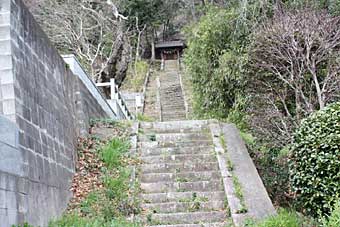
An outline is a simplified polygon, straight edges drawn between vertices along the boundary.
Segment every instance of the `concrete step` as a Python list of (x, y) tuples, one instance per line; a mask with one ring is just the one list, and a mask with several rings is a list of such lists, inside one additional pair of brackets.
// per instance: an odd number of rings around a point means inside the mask
[[(162, 120), (167, 121), (172, 121), (177, 119), (178, 120), (184, 120), (186, 119), (186, 115), (185, 113), (178, 115), (168, 115), (165, 113), (163, 114), (162, 115)], [(167, 120), (168, 119), (170, 120)]]
[(168, 100), (165, 102), (160, 103), (162, 104), (162, 109), (169, 109), (167, 110), (176, 109), (180, 109), (184, 107), (184, 100), (182, 99), (173, 100), (171, 99), (172, 100)]
[(191, 172), (196, 171), (194, 172), (211, 171), (218, 171), (219, 167), (217, 162), (203, 162), (205, 163), (199, 162), (187, 162), (185, 163), (169, 163), (149, 164), (141, 164), (140, 167), (141, 173), (176, 173)]
[[(163, 97), (168, 97), (175, 101), (177, 100), (180, 101), (178, 100), (183, 100), (183, 95), (182, 93), (175, 90), (164, 90), (166, 91), (161, 91), (160, 96)], [(169, 100), (164, 100), (165, 102)]]
[(194, 200), (196, 198), (200, 200), (209, 201), (219, 200), (220, 201), (224, 201), (225, 197), (225, 195), (224, 191), (204, 192), (197, 192), (194, 191), (190, 192), (177, 192), (157, 193), (141, 194), (141, 197), (143, 201), (143, 203), (156, 203), (177, 202), (185, 202)]
[(184, 107), (182, 109), (178, 110), (174, 110), (175, 111), (177, 112), (173, 112), (173, 110), (162, 110), (162, 115), (163, 119), (165, 117), (173, 118), (178, 117), (182, 117), (184, 116), (185, 118), (186, 114)]
[(166, 163), (182, 162), (189, 161), (193, 161), (212, 162), (217, 161), (215, 154), (216, 153), (213, 153), (209, 154), (194, 154), (174, 155), (166, 154), (155, 156), (141, 157), (141, 161), (146, 164)]
[(182, 155), (187, 154), (185, 155), (192, 154), (214, 154), (215, 152), (214, 148), (213, 146), (209, 144), (208, 146), (202, 146), (182, 147), (177, 147), (157, 148), (140, 148), (139, 151), (140, 155), (141, 153), (141, 157), (150, 156), (156, 156), (160, 155), (164, 156), (173, 155)]
[(227, 218), (227, 216), (225, 212), (221, 211), (209, 211), (207, 212), (192, 212), (186, 213), (188, 212), (179, 213), (157, 214), (152, 214), (150, 218), (151, 220), (151, 224), (155, 223), (160, 224), (193, 224), (202, 222), (206, 223), (213, 222), (224, 222)]
[(140, 125), (142, 129), (147, 130), (151, 130), (156, 133), (159, 132), (165, 133), (170, 132), (200, 132), (208, 129), (208, 121), (202, 120), (189, 120), (191, 121), (186, 121), (166, 122), (144, 122)]
[(219, 171), (204, 171), (200, 172), (195, 172), (175, 173), (157, 173), (141, 174), (140, 179), (141, 182), (146, 183), (151, 183), (167, 181), (183, 182), (196, 181), (198, 181), (217, 180), (221, 178), (221, 175)]
[(190, 224), (183, 224), (167, 225), (160, 225), (148, 226), (151, 227), (229, 227), (233, 226), (231, 221), (227, 222), (227, 221), (225, 222), (209, 223)]
[(186, 117), (182, 117), (170, 118), (164, 117), (163, 120), (166, 121), (171, 121), (184, 120), (186, 119)]
[(169, 108), (167, 109), (162, 107), (162, 116), (175, 117), (179, 115), (181, 116), (186, 114), (184, 104), (182, 107), (178, 108)]
[(208, 181), (186, 182), (167, 182), (145, 183), (141, 183), (141, 189), (142, 189), (144, 193), (153, 193), (172, 192), (183, 192), (194, 191), (201, 192), (214, 191), (218, 191), (223, 190), (222, 180), (216, 180), (214, 181)]
[(180, 147), (199, 147), (208, 146), (212, 144), (212, 141), (210, 140), (193, 140), (189, 141), (182, 141), (184, 142), (178, 141), (166, 141), (162, 142), (154, 141), (142, 142), (138, 142), (138, 146), (141, 148), (147, 149), (150, 148), (161, 148)]
[(162, 203), (144, 204), (142, 205), (142, 209), (146, 210), (151, 211), (154, 213), (169, 213), (184, 212), (205, 211), (220, 211), (224, 209), (224, 201), (220, 201), (216, 200), (212, 201), (202, 201), (198, 199), (193, 201), (187, 202), (176, 202)]
[(161, 142), (172, 141), (185, 142), (193, 140), (211, 140), (212, 142), (212, 138), (211, 135), (207, 133), (202, 133), (197, 132), (193, 133), (167, 133), (163, 134), (159, 133), (155, 134), (151, 133), (145, 134), (141, 134), (138, 136), (138, 140), (141, 141), (156, 141)]

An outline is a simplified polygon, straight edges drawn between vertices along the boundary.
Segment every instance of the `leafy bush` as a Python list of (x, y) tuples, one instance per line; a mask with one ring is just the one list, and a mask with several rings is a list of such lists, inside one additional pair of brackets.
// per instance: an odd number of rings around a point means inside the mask
[(313, 220), (310, 220), (305, 217), (299, 216), (296, 212), (284, 210), (282, 209), (283, 210), (279, 210), (278, 214), (274, 216), (269, 217), (263, 221), (257, 222), (247, 221), (249, 222), (245, 225), (248, 227), (309, 227), (316, 226), (314, 222), (312, 224)]
[[(194, 107), (197, 112), (210, 115), (205, 117), (210, 117), (211, 114), (218, 117), (226, 117), (228, 110), (232, 108), (236, 100), (236, 97), (243, 85), (242, 80), (243, 74), (242, 67), (246, 59), (244, 50), (239, 47), (245, 39), (243, 35), (244, 28), (238, 22), (240, 14), (233, 8), (227, 10), (211, 7), (201, 19), (199, 23), (188, 29), (187, 35), (189, 46), (185, 54), (185, 62), (192, 79), (194, 95)], [(236, 29), (237, 25), (242, 28)], [(237, 29), (237, 34), (234, 33)]]
[(340, 225), (340, 202), (339, 200), (336, 204), (329, 217), (326, 218), (322, 218), (322, 221), (323, 227), (339, 227)]
[(294, 135), (294, 139), (290, 159), (290, 172), (292, 188), (296, 194), (298, 207), (303, 209), (313, 216), (329, 214), (336, 201), (340, 194), (340, 130), (340, 102), (331, 105), (313, 114), (304, 120), (299, 128)]

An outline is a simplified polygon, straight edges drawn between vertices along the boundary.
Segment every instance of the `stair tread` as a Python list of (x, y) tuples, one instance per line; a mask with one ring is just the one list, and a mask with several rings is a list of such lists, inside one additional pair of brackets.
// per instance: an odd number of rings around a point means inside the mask
[(183, 212), (204, 211), (222, 211), (224, 208), (224, 202), (219, 200), (203, 201), (201, 201), (197, 199), (198, 200), (190, 201), (176, 202), (156, 203), (142, 204), (142, 209), (146, 210), (150, 210), (157, 211), (153, 213), (174, 213)]
[(177, 191), (201, 191), (199, 192), (208, 191), (214, 191), (223, 190), (223, 186), (221, 180), (208, 180), (206, 181), (199, 181), (179, 182), (175, 182), (171, 181), (165, 182), (143, 183), (140, 184), (141, 189), (146, 193), (168, 192)]
[(212, 161), (216, 161), (217, 159), (214, 152), (213, 154), (212, 152), (209, 154), (196, 154), (198, 153), (190, 154), (176, 154), (164, 153), (161, 155), (148, 156), (144, 156), (140, 158), (143, 163), (147, 164), (164, 163), (164, 162), (169, 163), (184, 162), (190, 160), (194, 160), (207, 161), (211, 162)]
[(201, 211), (197, 212), (186, 212), (170, 213), (158, 214), (156, 213), (151, 215), (151, 219), (156, 222), (160, 224), (193, 224), (201, 222), (222, 222), (226, 220), (227, 216), (225, 212), (223, 211)]
[(210, 171), (219, 170), (218, 162), (204, 162), (206, 163), (198, 162), (194, 162), (190, 163), (172, 163), (166, 164), (168, 163), (154, 164), (141, 164), (140, 167), (142, 173), (166, 173), (177, 172), (179, 173), (197, 171), (195, 172), (206, 171)]
[(156, 203), (169, 202), (176, 201), (178, 202), (185, 199), (191, 199), (195, 195), (196, 197), (205, 198), (209, 200), (222, 200), (226, 197), (224, 191), (220, 191), (202, 192), (190, 191), (192, 192), (172, 192), (152, 193), (143, 193), (142, 192), (141, 197), (144, 201), (144, 203), (148, 202), (149, 203)]
[(173, 173), (146, 173), (140, 174), (140, 181), (144, 183), (152, 183), (157, 182), (170, 181), (172, 180), (178, 182), (185, 182), (203, 180), (213, 180), (220, 179), (221, 175), (219, 171), (204, 171), (198, 172), (194, 171), (196, 172)]

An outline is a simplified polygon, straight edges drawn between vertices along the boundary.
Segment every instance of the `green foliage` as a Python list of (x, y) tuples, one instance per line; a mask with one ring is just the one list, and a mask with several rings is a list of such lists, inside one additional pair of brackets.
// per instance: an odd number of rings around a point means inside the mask
[(234, 34), (236, 28), (239, 14), (234, 8), (228, 10), (210, 7), (205, 16), (202, 17), (198, 24), (188, 30), (187, 35), (189, 46), (185, 54), (185, 62), (192, 77), (193, 89), (195, 94), (194, 107), (198, 113), (202, 113), (206, 112), (211, 113), (218, 117), (225, 117), (229, 109), (231, 109), (236, 100), (236, 96), (242, 87), (242, 67), (246, 60), (243, 50), (237, 47), (246, 40), (241, 38), (241, 34)]
[(12, 227), (34, 227), (34, 226), (27, 224), (29, 223), (25, 223), (22, 225), (17, 225), (19, 226), (12, 225)]
[[(226, 8), (221, 8), (210, 6), (206, 7), (205, 15), (201, 17), (198, 23), (191, 26), (186, 31), (188, 43), (188, 48), (185, 53), (185, 62), (192, 79), (194, 98), (193, 102), (195, 111), (200, 117), (207, 117), (226, 118), (232, 110), (237, 102), (238, 98), (243, 98), (246, 82), (246, 77), (248, 66), (248, 50), (251, 42), (254, 26), (271, 14), (272, 8), (270, 3), (263, 4), (261, 1), (231, 1)], [(234, 115), (236, 121), (245, 116), (238, 115)]]
[[(248, 118), (248, 116), (246, 112), (247, 102), (247, 98), (240, 96), (239, 95), (236, 99), (236, 101), (233, 106), (232, 109), (230, 109), (227, 119), (228, 122), (234, 123), (241, 132), (245, 132), (249, 131)], [(251, 135), (247, 136), (250, 137), (251, 137)], [(249, 139), (251, 138), (246, 138)]]
[(120, 167), (122, 164), (122, 156), (128, 151), (129, 147), (129, 143), (123, 140), (119, 139), (114, 139), (108, 143), (100, 152), (101, 157), (107, 168), (111, 170)]
[(86, 199), (81, 202), (80, 207), (81, 212), (85, 214), (89, 214), (95, 211), (92, 208), (93, 204), (95, 204), (99, 199), (99, 195), (95, 192), (91, 192), (87, 197)]
[(330, 215), (326, 218), (322, 218), (322, 227), (339, 227), (340, 225), (340, 201), (338, 201), (335, 205), (335, 206), (332, 211)]
[[(170, 19), (174, 16), (174, 9), (178, 9), (180, 1), (176, 0), (171, 1), (155, 0), (125, 0), (121, 1), (120, 8), (123, 12), (123, 14), (130, 17), (134, 19), (138, 16), (139, 26), (141, 27), (145, 26), (155, 28)], [(135, 20), (129, 20), (128, 22), (131, 26), (135, 26)]]
[(151, 117), (144, 115), (140, 113), (138, 113), (137, 116), (137, 120), (140, 121), (148, 122), (152, 122), (153, 120)]
[(123, 219), (116, 219), (107, 221), (102, 218), (98, 217), (94, 218), (89, 218), (81, 217), (75, 214), (71, 214), (73, 215), (66, 215), (64, 216), (60, 219), (56, 221), (51, 222), (48, 227), (136, 227), (141, 226), (138, 224), (129, 222)]
[(254, 222), (250, 220), (248, 222), (246, 226), (251, 227), (310, 227), (315, 225), (311, 225), (302, 217), (298, 216), (295, 212), (291, 212), (286, 210), (279, 210), (278, 214), (276, 216), (272, 216), (260, 222)]
[(299, 208), (304, 210), (313, 216), (329, 214), (333, 206), (339, 197), (340, 193), (340, 129), (340, 103), (335, 103), (311, 115), (302, 122), (300, 127), (295, 133), (291, 153), (290, 162), (291, 180), (292, 188), (297, 197), (297, 204)]
[(129, 183), (130, 172), (124, 169), (120, 169), (122, 170), (119, 170), (119, 176), (115, 178), (114, 178), (110, 176), (105, 176), (103, 182), (106, 189), (106, 194), (109, 199), (113, 199), (121, 201), (126, 200), (128, 196), (126, 192), (129, 190)]
[(140, 60), (139, 61), (131, 63), (129, 66), (128, 72), (121, 89), (125, 91), (142, 92), (144, 83), (147, 73), (148, 73), (149, 65), (146, 61)]
[(340, 15), (340, 2), (337, 0), (287, 0), (283, 1), (287, 7), (292, 8), (302, 8), (307, 6), (305, 5), (309, 5), (315, 8), (320, 9), (326, 10), (332, 14), (335, 15)]
[(269, 148), (263, 145), (257, 140), (250, 140), (250, 143), (247, 144), (252, 157), (269, 195), (272, 200), (276, 205), (285, 206), (289, 206), (290, 200), (286, 195), (288, 194), (290, 189), (289, 184), (289, 171), (288, 158), (287, 154), (283, 154), (281, 148)]

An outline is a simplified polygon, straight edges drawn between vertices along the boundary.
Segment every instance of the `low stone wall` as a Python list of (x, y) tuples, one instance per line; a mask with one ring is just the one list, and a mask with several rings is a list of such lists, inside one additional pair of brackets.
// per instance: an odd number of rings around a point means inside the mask
[(69, 188), (74, 172), (76, 155), (75, 150), (77, 137), (81, 134), (86, 134), (89, 118), (105, 118), (109, 116), (78, 77), (73, 75), (27, 9), (20, 0), (0, 0), (0, 116), (0, 148), (0, 227), (7, 227), (13, 224), (26, 222), (38, 226), (46, 226), (48, 221), (53, 217), (59, 216), (64, 210), (71, 195)]

